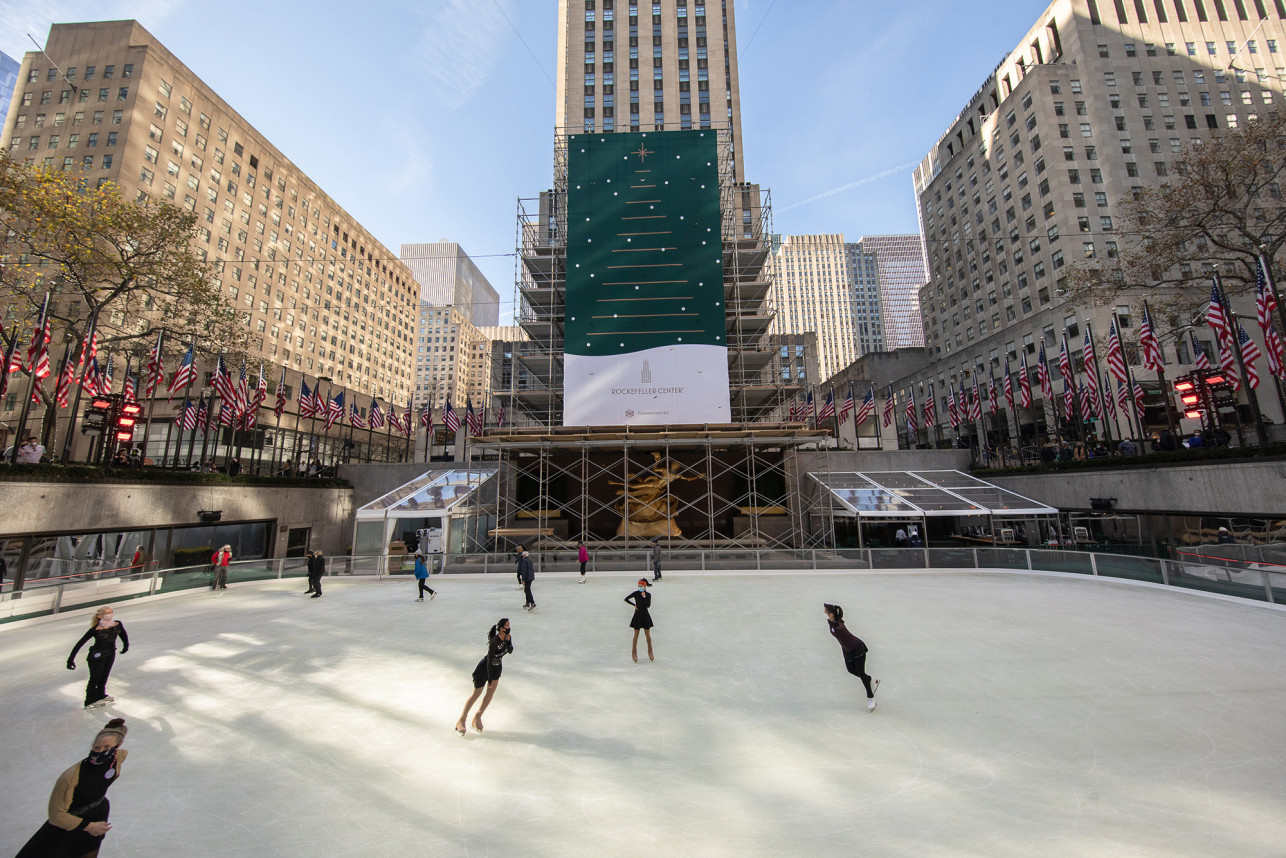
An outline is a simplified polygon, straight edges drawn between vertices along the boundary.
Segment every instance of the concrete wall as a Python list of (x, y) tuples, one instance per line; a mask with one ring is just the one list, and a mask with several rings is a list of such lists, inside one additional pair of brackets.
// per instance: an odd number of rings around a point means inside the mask
[(1089, 509), (1091, 497), (1115, 497), (1117, 511), (1286, 517), (1286, 461), (1254, 461), (1249, 462), (1197, 465), (1175, 465), (1143, 469), (1075, 471), (985, 477), (990, 482), (1059, 509)]
[(5, 513), (0, 522), (0, 535), (11, 536), (34, 533), (122, 530), (198, 524), (198, 510), (222, 510), (221, 523), (254, 520), (276, 520), (274, 556), (285, 556), (287, 528), (312, 527), (311, 544), (329, 554), (342, 554), (352, 538), (353, 491), (347, 488), (273, 487), (226, 484), (214, 485), (183, 485), (140, 483), (88, 483), (4, 482)]

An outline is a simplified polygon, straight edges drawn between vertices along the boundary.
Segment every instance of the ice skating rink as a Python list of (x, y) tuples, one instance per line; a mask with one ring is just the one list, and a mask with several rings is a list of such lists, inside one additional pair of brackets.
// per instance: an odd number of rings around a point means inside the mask
[[(114, 714), (128, 718), (130, 757), (110, 794), (113, 825), (101, 856), (513, 856), (914, 856), (920, 858), (1067, 856), (1282, 856), (1286, 846), (1286, 612), (1111, 581), (970, 571), (965, 573), (670, 574), (652, 590), (657, 662), (629, 661), (631, 576), (538, 577), (536, 614), (524, 613), (513, 576), (435, 579), (436, 601), (413, 602), (414, 581), (326, 581), (323, 599), (305, 599), (299, 579), (118, 606), (133, 648), (117, 660), (108, 690), (118, 702), (102, 711), (81, 711), (86, 669), (65, 670), (67, 652), (89, 623), (83, 615), (0, 632), (2, 855), (13, 855), (41, 823), (56, 775), (84, 755), (97, 728)], [(515, 644), (481, 734), (452, 732), (492, 622), (510, 617)], [(873, 715), (825, 625), (822, 602), (843, 604), (851, 629), (871, 646), (868, 672), (883, 680)]]

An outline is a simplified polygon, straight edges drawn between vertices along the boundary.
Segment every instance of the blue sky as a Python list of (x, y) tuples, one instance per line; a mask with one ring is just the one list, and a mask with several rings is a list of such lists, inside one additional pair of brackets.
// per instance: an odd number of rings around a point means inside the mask
[[(195, 0), (0, 2), (0, 50), (18, 58), (33, 47), (28, 32), (43, 45), (50, 23), (135, 18), (395, 253), (402, 243), (454, 239), (472, 255), (500, 294), (502, 320), (512, 312), (516, 198), (534, 196), (551, 183), (557, 10), (556, 0), (380, 0), (358, 6), (326, 0), (295, 4), (224, 0), (211, 20)], [(740, 0), (737, 4), (745, 177), (771, 190), (775, 231), (789, 234), (842, 232), (848, 236), (919, 231), (910, 172), (1005, 53), (1022, 37), (1047, 4), (1030, 0), (989, 0), (984, 5), (940, 0)]]

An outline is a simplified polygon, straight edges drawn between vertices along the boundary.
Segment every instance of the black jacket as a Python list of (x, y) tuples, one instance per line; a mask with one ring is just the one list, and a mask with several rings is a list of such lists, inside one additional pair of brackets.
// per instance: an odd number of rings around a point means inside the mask
[(520, 558), (518, 565), (518, 572), (521, 576), (524, 582), (530, 582), (534, 581), (535, 572), (534, 565), (529, 556)]

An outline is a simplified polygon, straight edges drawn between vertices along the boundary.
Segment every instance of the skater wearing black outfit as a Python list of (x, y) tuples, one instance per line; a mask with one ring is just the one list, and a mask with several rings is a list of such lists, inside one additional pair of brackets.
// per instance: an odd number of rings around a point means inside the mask
[(108, 820), (110, 806), (105, 793), (119, 776), (128, 751), (120, 747), (127, 732), (124, 719), (112, 719), (98, 734), (87, 757), (61, 774), (50, 795), (47, 821), (17, 854), (17, 858), (96, 858), (106, 833), (112, 828)]
[(505, 655), (513, 652), (510, 624), (508, 618), (502, 618), (488, 632), (488, 652), (475, 668), (472, 675), (474, 690), (465, 705), (455, 729), (462, 737), (466, 732), (465, 724), (472, 706), (485, 689), (485, 695), (472, 721), (472, 725), (477, 732), (484, 732), (481, 717), (492, 699), (502, 672), (502, 659)]
[(414, 568), (414, 575), (417, 580), (418, 588), (418, 596), (417, 601), (423, 602), (425, 592), (429, 593), (431, 600), (435, 595), (435, 591), (427, 585), (427, 581), (430, 571), (426, 563), (426, 558), (422, 552), (417, 551), (415, 555)]
[(87, 661), (89, 672), (84, 707), (88, 709), (112, 703), (114, 699), (106, 694), (106, 684), (116, 656), (116, 638), (120, 638), (123, 644), (121, 655), (129, 651), (129, 639), (123, 625), (115, 620), (113, 609), (104, 605), (95, 612), (89, 629), (76, 644), (67, 661), (67, 669), (74, 670), (76, 656), (83, 645), (93, 639)]
[(865, 663), (868, 649), (864, 642), (848, 631), (843, 621), (843, 610), (840, 606), (827, 604), (824, 607), (831, 633), (840, 643), (848, 672), (861, 679), (865, 688), (868, 700), (867, 707), (868, 713), (876, 708), (874, 693), (879, 684), (879, 679), (873, 680), (865, 671)]
[(651, 596), (647, 589), (650, 585), (646, 579), (639, 579), (637, 589), (623, 600), (636, 608), (629, 626), (634, 630), (631, 655), (634, 662), (638, 662), (637, 643), (640, 629), (644, 632), (646, 640), (649, 660), (654, 661), (654, 656), (650, 631), (653, 626), (653, 622), (649, 611)]
[(661, 569), (662, 557), (660, 542), (659, 538), (653, 542), (651, 553), (651, 558), (654, 575), (652, 581), (658, 581), (662, 579)]
[(523, 551), (519, 561), (518, 570), (525, 594), (525, 602), (524, 607), (529, 613), (536, 608), (531, 588), (535, 576), (534, 565), (527, 552)]
[(322, 596), (321, 579), (325, 572), (325, 559), (321, 550), (315, 550), (309, 554), (307, 559), (308, 579), (308, 588), (304, 595), (312, 594), (313, 599)]
[(516, 576), (518, 585), (518, 589), (524, 589), (523, 572), (523, 559), (526, 554), (525, 546), (518, 544), (516, 554)]

